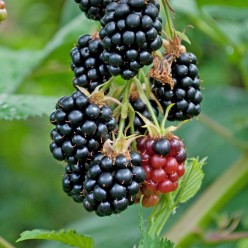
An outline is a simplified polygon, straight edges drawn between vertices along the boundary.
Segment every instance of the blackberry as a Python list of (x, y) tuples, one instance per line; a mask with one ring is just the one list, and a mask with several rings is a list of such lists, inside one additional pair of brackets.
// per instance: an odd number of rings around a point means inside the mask
[(99, 33), (100, 37), (103, 41), (104, 50), (102, 54), (102, 58), (108, 65), (109, 72), (114, 76), (121, 75), (123, 79), (130, 79), (136, 75), (141, 67), (153, 63), (152, 51), (158, 50), (162, 44), (162, 40), (160, 36), (162, 28), (162, 19), (158, 16), (160, 6), (157, 0), (151, 0), (147, 1), (143, 0), (138, 1), (130, 0), (121, 0), (119, 1), (110, 3), (106, 8), (106, 13), (100, 21), (102, 26), (102, 28)]
[(146, 174), (145, 189), (148, 189), (148, 191), (154, 193), (145, 194), (145, 196), (161, 194), (164, 194), (176, 190), (178, 186), (178, 179), (184, 175), (184, 163), (187, 157), (184, 144), (177, 136), (171, 135), (170, 138), (162, 137), (156, 139), (149, 136), (145, 136), (139, 139), (137, 143), (137, 147), (142, 157), (142, 166)]
[(62, 161), (63, 160), (70, 164), (84, 163), (91, 159), (92, 155), (102, 148), (103, 143), (110, 137), (109, 133), (115, 129), (116, 122), (112, 114), (111, 108), (105, 105), (98, 106), (97, 104), (91, 102), (90, 98), (86, 97), (82, 92), (78, 91), (69, 96), (61, 98), (56, 105), (56, 110), (51, 114), (50, 119), (51, 123), (56, 126), (51, 132), (51, 137), (53, 141), (50, 145), (50, 149), (55, 159)]
[(90, 19), (96, 20), (100, 20), (103, 16), (105, 13), (105, 9), (107, 5), (111, 2), (113, 1), (109, 0), (91, 0), (87, 1), (83, 0), (74, 0), (78, 5), (79, 3), (79, 9), (80, 7), (81, 11), (85, 12), (86, 17)]
[(117, 214), (125, 210), (127, 207), (135, 202), (136, 196), (139, 191), (141, 183), (143, 183), (145, 179), (145, 173), (141, 166), (142, 160), (140, 154), (136, 152), (132, 152), (128, 155), (118, 154), (113, 157), (105, 155), (100, 160), (93, 158), (86, 175), (84, 185), (84, 194), (85, 198), (83, 201), (84, 208), (88, 211), (95, 211), (98, 216), (107, 216), (113, 214)]
[(71, 66), (72, 71), (74, 71), (74, 76), (73, 83), (75, 87), (80, 86), (86, 88), (91, 93), (98, 85), (102, 84), (108, 80), (111, 76), (108, 70), (101, 57), (101, 54), (103, 50), (102, 41), (96, 38), (86, 34), (79, 37), (76, 47), (72, 49), (70, 54), (72, 59)]
[(198, 72), (197, 64), (197, 60), (196, 56), (192, 53), (183, 53), (173, 62), (171, 70), (174, 85), (173, 90), (169, 84), (161, 84), (159, 81), (153, 80), (152, 90), (155, 95), (161, 104), (163, 108), (167, 108), (171, 103), (175, 104), (169, 112), (168, 119), (172, 121), (177, 120), (182, 120), (189, 119), (200, 114), (201, 110), (200, 104), (202, 100), (202, 97), (200, 89), (200, 82)]
[[(134, 111), (138, 112), (145, 117), (150, 120), (152, 120), (152, 119), (151, 115), (148, 109), (146, 104), (140, 99), (142, 98), (133, 99), (131, 97), (129, 101), (132, 106), (134, 110)], [(144, 134), (146, 130), (146, 128), (141, 127), (145, 125), (145, 124), (141, 117), (136, 113), (135, 112), (134, 122), (133, 120), (134, 129), (135, 133), (140, 134)], [(157, 109), (155, 101), (151, 100), (150, 101), (150, 102), (153, 108), (155, 115), (158, 115), (158, 109)], [(127, 125), (129, 121), (127, 118), (126, 125)]]

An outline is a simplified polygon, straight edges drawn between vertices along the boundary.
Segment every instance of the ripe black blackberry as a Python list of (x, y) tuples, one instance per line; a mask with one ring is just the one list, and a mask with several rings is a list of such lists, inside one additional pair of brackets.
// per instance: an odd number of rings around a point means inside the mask
[(51, 114), (50, 119), (51, 123), (56, 126), (51, 132), (51, 137), (53, 141), (50, 145), (50, 149), (55, 159), (62, 161), (63, 160), (70, 164), (84, 163), (91, 158), (94, 153), (102, 148), (103, 143), (110, 137), (110, 132), (114, 130), (116, 126), (115, 118), (113, 117), (111, 108), (105, 105), (100, 106), (91, 102), (91, 98), (87, 97), (82, 92), (78, 91), (72, 94), (71, 96), (63, 97), (59, 100), (56, 106), (56, 110)]
[[(65, 168), (65, 173), (62, 179), (62, 187), (64, 192), (69, 196), (76, 202), (80, 203), (83, 202), (84, 198), (83, 191), (83, 186), (85, 179), (86, 172), (89, 166), (89, 161), (85, 161), (84, 163), (70, 164), (72, 165), (68, 164)], [(94, 158), (95, 160), (100, 159), (102, 158), (102, 154), (101, 156), (95, 156)]]
[(72, 49), (70, 54), (72, 59), (71, 66), (72, 71), (74, 71), (74, 76), (73, 83), (75, 87), (80, 86), (86, 88), (89, 92), (93, 92), (93, 91), (98, 85), (102, 84), (108, 80), (111, 76), (106, 66), (101, 58), (101, 54), (103, 50), (102, 41), (95, 37), (91, 36), (87, 34), (79, 37), (76, 47)]
[(152, 51), (158, 50), (162, 44), (162, 40), (160, 36), (162, 28), (162, 19), (158, 16), (160, 7), (157, 0), (147, 0), (149, 1), (141, 0), (122, 0), (110, 3), (106, 8), (106, 13), (100, 21), (102, 26), (99, 34), (103, 42), (104, 51), (101, 58), (108, 64), (108, 68), (110, 73), (115, 76), (120, 75), (125, 79), (130, 79), (136, 75), (141, 67), (153, 63)]
[[(138, 112), (149, 120), (153, 120), (152, 119), (151, 115), (148, 109), (146, 104), (140, 98), (134, 99), (136, 98), (130, 98), (130, 103), (135, 111), (136, 112)], [(133, 121), (134, 129), (135, 133), (138, 134), (144, 134), (147, 129), (143, 127), (145, 124), (141, 117), (136, 113)], [(157, 117), (158, 114), (158, 109), (157, 109), (155, 101), (151, 100), (150, 101), (150, 102), (153, 108), (153, 111)], [(128, 119), (126, 124), (128, 124), (129, 120)]]
[(142, 160), (140, 154), (136, 152), (132, 152), (129, 154), (118, 154), (113, 157), (112, 156), (102, 155), (101, 160), (93, 158), (86, 175), (84, 185), (84, 194), (85, 198), (83, 202), (84, 207), (88, 212), (95, 211), (98, 216), (107, 216), (113, 214), (117, 214), (125, 210), (127, 207), (135, 202), (136, 196), (139, 191), (141, 183), (145, 181), (145, 173), (141, 166)]
[(103, 16), (104, 15), (106, 6), (111, 2), (113, 1), (111, 0), (74, 0), (75, 2), (79, 4), (79, 8), (84, 12), (87, 18), (95, 20), (100, 20)]
[(202, 96), (200, 90), (200, 81), (198, 73), (197, 62), (197, 57), (192, 53), (184, 52), (172, 63), (171, 72), (174, 85), (172, 89), (169, 83), (163, 84), (156, 80), (152, 80), (153, 82), (152, 90), (155, 95), (161, 104), (163, 108), (167, 108), (171, 103), (175, 104), (169, 112), (168, 120), (174, 121), (175, 120), (182, 120), (189, 119), (200, 114), (201, 110), (200, 104), (202, 100)]

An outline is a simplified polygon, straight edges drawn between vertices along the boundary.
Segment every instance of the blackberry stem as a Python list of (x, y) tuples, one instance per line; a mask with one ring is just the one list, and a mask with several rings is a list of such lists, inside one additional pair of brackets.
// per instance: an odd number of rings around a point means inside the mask
[(155, 208), (150, 216), (150, 221), (149, 234), (152, 235), (160, 235), (161, 232), (167, 221), (175, 208), (176, 204), (174, 202), (172, 195), (172, 193), (168, 193), (162, 195), (158, 205)]
[(151, 114), (152, 119), (157, 128), (160, 130), (160, 126), (158, 122), (157, 117), (155, 115), (151, 105), (147, 97), (142, 88), (142, 85), (139, 80), (136, 77), (132, 79), (134, 80), (134, 81), (137, 86), (137, 87), (139, 91), (140, 96), (143, 102), (144, 101), (145, 101), (145, 105), (146, 104), (150, 114)]
[(121, 117), (119, 125), (119, 128), (118, 137), (116, 138), (120, 138), (123, 133), (123, 131), (125, 127), (125, 121), (127, 117), (128, 113), (129, 96), (129, 93), (131, 86), (132, 81), (130, 80), (128, 80), (126, 85), (125, 88), (122, 102), (121, 111)]
[(111, 85), (113, 81), (115, 78), (116, 77), (112, 77), (105, 83), (104, 83), (103, 87), (101, 89), (104, 91), (108, 89)]
[(169, 36), (172, 40), (174, 36), (174, 30), (173, 23), (171, 19), (170, 13), (170, 9), (168, 5), (169, 5), (168, 2), (168, 0), (161, 0), (165, 13), (166, 17), (167, 25), (169, 33)]

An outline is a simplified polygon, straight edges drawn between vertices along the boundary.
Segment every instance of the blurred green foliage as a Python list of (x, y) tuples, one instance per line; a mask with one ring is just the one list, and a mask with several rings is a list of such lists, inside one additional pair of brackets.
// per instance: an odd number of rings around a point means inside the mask
[[(80, 204), (76, 204), (61, 191), (61, 182), (63, 167), (52, 158), (48, 148), (50, 127), (47, 115), (52, 111), (56, 99), (73, 91), (71, 82), (73, 75), (70, 71), (70, 62), (69, 53), (80, 34), (96, 32), (98, 26), (92, 21), (86, 20), (72, 0), (37, 1), (24, 0), (20, 1), (6, 1), (9, 17), (0, 26), (0, 114), (1, 122), (0, 135), (1, 139), (0, 148), (0, 224), (0, 236), (13, 243), (23, 231), (37, 228), (50, 229), (60, 229), (66, 226), (73, 226), (79, 231), (92, 235), (95, 240), (96, 247), (131, 247), (139, 238), (137, 207), (133, 207), (121, 215), (108, 218), (100, 218), (85, 212)], [(247, 17), (248, 5), (245, 0), (225, 1), (187, 0), (171, 1), (176, 13), (174, 21), (178, 30), (182, 30), (188, 25), (193, 25), (195, 29), (189, 29), (187, 35), (191, 41), (191, 45), (186, 45), (187, 49), (195, 53), (199, 59), (200, 75), (203, 81), (203, 115), (212, 120), (225, 129), (224, 134), (218, 131), (209, 119), (201, 118), (192, 121), (181, 128), (177, 133), (183, 138), (188, 150), (189, 157), (195, 156), (208, 157), (208, 163), (205, 167), (205, 178), (201, 192), (205, 190), (244, 153), (242, 146), (248, 139), (248, 21)], [(204, 232), (218, 230), (222, 216), (226, 216), (228, 221), (234, 214), (242, 216), (236, 231), (248, 231), (247, 188), (243, 187), (220, 211), (211, 213), (211, 217)], [(243, 248), (247, 247), (247, 240), (210, 245), (199, 238), (192, 239), (191, 247), (234, 247)], [(179, 208), (176, 215), (172, 217), (167, 229), (183, 217), (184, 213), (198, 198), (194, 199)], [(34, 240), (26, 243), (18, 243), (15, 247), (34, 247), (39, 245)], [(39, 247), (62, 247), (52, 243), (44, 243)], [(22, 119), (33, 115), (26, 120), (16, 120), (10, 121), (5, 119)], [(148, 215), (151, 210), (144, 210), (144, 216)], [(43, 117), (34, 117), (42, 114), (47, 114)], [(248, 161), (243, 165), (248, 167)]]

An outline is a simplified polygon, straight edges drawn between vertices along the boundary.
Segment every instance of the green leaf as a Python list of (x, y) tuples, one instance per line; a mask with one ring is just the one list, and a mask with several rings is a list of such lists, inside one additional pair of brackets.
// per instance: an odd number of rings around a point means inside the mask
[(19, 51), (7, 49), (2, 49), (1, 47), (0, 52), (1, 56), (1, 60), (5, 63), (1, 63), (0, 70), (1, 79), (0, 82), (0, 92), (5, 93), (11, 93), (15, 91), (26, 77), (31, 73), (33, 69), (39, 62), (41, 58), (41, 53), (36, 51), (28, 51), (30, 50)]
[(155, 235), (149, 235), (148, 233), (144, 233), (143, 238), (142, 245), (139, 246), (139, 248), (174, 248), (176, 247), (174, 243), (173, 242), (169, 240), (164, 238), (160, 238), (159, 236)]
[(57, 241), (74, 247), (85, 248), (92, 248), (94, 243), (93, 239), (91, 237), (79, 234), (74, 230), (70, 230), (66, 231), (62, 230), (63, 231), (53, 231), (37, 230), (34, 230), (30, 231), (26, 231), (21, 234), (21, 236), (16, 242), (33, 239), (40, 239)]
[(55, 98), (51, 97), (40, 96), (22, 95), (18, 95), (0, 94), (0, 119), (7, 120), (21, 119), (25, 119), (31, 116), (36, 116), (49, 115), (54, 109), (55, 104), (57, 100)]
[(197, 193), (201, 186), (204, 176), (203, 169), (202, 171), (202, 166), (205, 164), (206, 158), (203, 159), (199, 161), (198, 159), (194, 158), (186, 161), (185, 168), (186, 172), (183, 178), (183, 180), (177, 196), (177, 202), (183, 203), (189, 200), (190, 199)]

